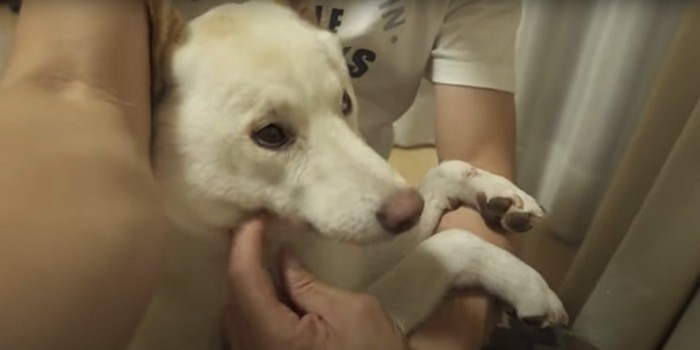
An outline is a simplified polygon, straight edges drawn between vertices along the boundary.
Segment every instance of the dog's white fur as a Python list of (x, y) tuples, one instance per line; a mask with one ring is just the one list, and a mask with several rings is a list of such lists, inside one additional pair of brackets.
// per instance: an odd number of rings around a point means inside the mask
[[(339, 42), (333, 35), (304, 21), (290, 9), (267, 3), (219, 6), (187, 24), (182, 41), (168, 59), (167, 90), (157, 110), (155, 168), (164, 192), (173, 227), (167, 241), (164, 279), (132, 345), (132, 350), (179, 349), (222, 349), (221, 315), (226, 301), (227, 232), (260, 208), (275, 214), (276, 219), (267, 235), (270, 256), (282, 245), (293, 252), (316, 277), (332, 285), (375, 295), (395, 321), (407, 332), (428, 315), (451, 287), (480, 286), (511, 305), (520, 317), (542, 317), (545, 325), (567, 322), (562, 305), (538, 273), (508, 253), (465, 231), (451, 230), (431, 236), (441, 215), (458, 203), (482, 210), (492, 198), (511, 198), (514, 203), (500, 220), (507, 229), (509, 214), (543, 215), (536, 201), (507, 180), (461, 162), (444, 162), (430, 172), (419, 188), (426, 205), (419, 223), (407, 232), (397, 236), (384, 231), (375, 214), (389, 195), (408, 187), (403, 179), (363, 142), (357, 131), (357, 107), (344, 117), (340, 103), (345, 90), (354, 102), (355, 98)], [(251, 133), (270, 123), (282, 124), (294, 137), (294, 142), (280, 150), (262, 148), (251, 139)]]

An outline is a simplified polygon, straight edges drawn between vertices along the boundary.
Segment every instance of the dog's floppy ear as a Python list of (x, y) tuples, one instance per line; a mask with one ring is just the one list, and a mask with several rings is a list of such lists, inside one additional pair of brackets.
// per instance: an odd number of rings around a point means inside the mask
[(148, 10), (150, 26), (150, 46), (151, 68), (151, 90), (152, 98), (155, 102), (162, 96), (168, 84), (169, 76), (169, 68), (168, 63), (171, 55), (175, 47), (184, 40), (184, 35), (186, 23), (169, 0), (148, 0)]
[(316, 15), (315, 10), (316, 1), (312, 0), (274, 0), (275, 3), (285, 6), (289, 7), (297, 13), (304, 19), (310, 23), (317, 25), (317, 19)]

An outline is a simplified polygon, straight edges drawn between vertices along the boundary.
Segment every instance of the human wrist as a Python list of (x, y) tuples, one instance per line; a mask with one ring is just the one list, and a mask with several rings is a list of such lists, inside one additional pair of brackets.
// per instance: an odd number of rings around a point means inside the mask
[(445, 214), (440, 221), (436, 232), (439, 232), (450, 229), (462, 229), (476, 235), (490, 243), (517, 255), (520, 251), (521, 243), (520, 235), (516, 234), (496, 232), (486, 225), (479, 212), (469, 208), (460, 208), (456, 210)]
[(499, 301), (484, 292), (476, 290), (468, 291), (455, 291), (450, 293), (428, 319), (419, 326), (409, 337), (411, 350), (479, 350), (489, 338), (501, 314)]

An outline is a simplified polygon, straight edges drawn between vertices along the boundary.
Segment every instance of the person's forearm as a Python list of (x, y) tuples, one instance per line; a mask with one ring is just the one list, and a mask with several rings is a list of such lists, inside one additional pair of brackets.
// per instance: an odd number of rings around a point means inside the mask
[[(437, 85), (436, 90), (436, 135), (438, 156), (440, 160), (462, 160), (480, 168), (513, 180), (515, 176), (515, 111), (513, 94), (493, 90)], [(463, 209), (445, 215), (440, 227), (461, 227), (466, 228), (488, 241), (512, 252), (517, 252), (519, 243), (518, 236), (496, 233), (487, 227), (478, 213), (468, 209)]]
[(436, 143), (439, 160), (457, 159), (467, 161), (476, 166), (511, 179), (515, 177), (515, 111), (513, 94), (494, 90), (438, 85), (436, 89)]
[[(456, 86), (436, 85), (436, 143), (439, 160), (461, 160), (513, 180), (515, 174), (515, 127), (513, 94), (496, 91)], [(431, 316), (411, 339), (412, 349), (417, 350), (479, 350), (490, 335), (500, 315), (497, 303), (485, 294), (477, 292), (458, 293), (448, 298)], [(513, 252), (517, 251), (517, 242), (514, 236), (509, 236), (497, 233), (488, 228), (481, 217), (476, 211), (465, 208), (446, 214), (441, 221), (437, 231), (453, 228), (465, 229), (478, 235), (489, 242)]]
[(15, 40), (0, 84), (30, 84), (34, 88), (45, 90), (79, 102), (85, 99), (107, 102), (118, 108), (129, 131), (137, 137), (141, 147), (147, 147), (150, 134), (150, 77), (148, 23), (145, 0), (100, 1), (84, 0), (25, 0), (17, 24)]
[(32, 90), (21, 88), (9, 89), (2, 87), (0, 91), (0, 178), (0, 259), (0, 349), (28, 350), (55, 349), (123, 349), (139, 322), (154, 291), (163, 226), (150, 169), (135, 155), (133, 139), (115, 131), (120, 126), (91, 121), (101, 113), (110, 114), (111, 110), (94, 106), (75, 107)]
[(0, 83), (0, 182), (0, 283), (0, 348), (20, 350), (63, 349), (124, 349), (144, 312), (154, 290), (164, 223), (149, 162), (149, 70), (145, 8), (138, 2), (117, 1), (27, 0), (20, 16), (17, 36), (5, 76)]

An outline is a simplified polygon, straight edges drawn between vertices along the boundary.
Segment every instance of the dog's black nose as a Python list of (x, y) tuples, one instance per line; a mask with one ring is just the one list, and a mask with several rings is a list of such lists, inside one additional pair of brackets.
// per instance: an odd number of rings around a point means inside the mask
[(388, 231), (395, 234), (400, 234), (409, 230), (415, 226), (419, 221), (423, 209), (424, 203), (423, 199), (419, 192), (414, 189), (405, 189), (397, 192), (393, 194), (385, 201), (376, 215), (377, 219), (383, 228)]

